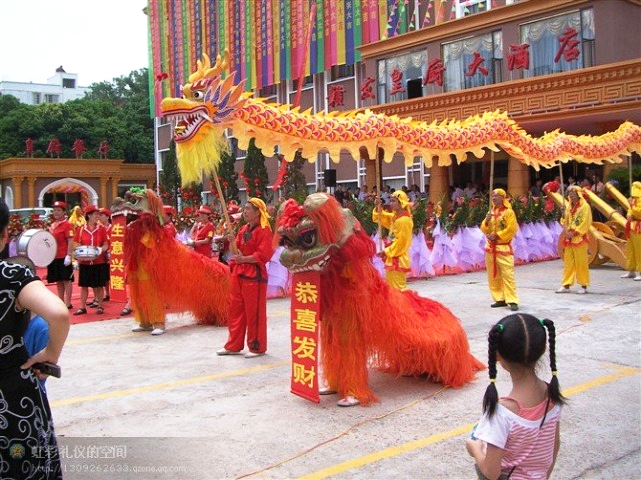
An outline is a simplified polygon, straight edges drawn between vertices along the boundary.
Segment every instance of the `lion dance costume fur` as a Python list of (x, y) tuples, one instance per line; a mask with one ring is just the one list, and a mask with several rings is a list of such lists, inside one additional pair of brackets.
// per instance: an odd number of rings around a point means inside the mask
[(432, 379), (453, 387), (459, 387), (472, 380), (477, 372), (485, 367), (471, 355), (467, 338), (459, 320), (443, 305), (409, 290), (402, 292), (390, 287), (371, 263), (375, 252), (375, 245), (362, 229), (349, 210), (341, 208), (334, 198), (321, 192), (308, 196), (302, 207), (290, 198), (280, 209), (277, 232), (285, 249), (279, 261), (293, 273), (310, 270), (321, 270), (321, 341), (322, 363), (328, 385), (342, 396), (355, 396), (364, 406), (378, 399), (368, 386), (368, 365), (396, 375), (427, 375)]
[(125, 232), (125, 263), (131, 301), (136, 320), (140, 325), (164, 328), (166, 307), (183, 311), (191, 311), (199, 324), (226, 326), (231, 280), (229, 269), (226, 265), (197, 253), (177, 241), (162, 225), (162, 201), (151, 189), (142, 193), (128, 193), (125, 199), (116, 198), (112, 210), (112, 215), (126, 215), (128, 223)]

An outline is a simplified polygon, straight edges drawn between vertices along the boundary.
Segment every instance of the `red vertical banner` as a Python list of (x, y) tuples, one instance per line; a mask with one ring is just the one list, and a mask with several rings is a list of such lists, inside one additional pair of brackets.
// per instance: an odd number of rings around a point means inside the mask
[(320, 289), (320, 272), (311, 271), (293, 274), (293, 285), (291, 301), (291, 332), (292, 366), (291, 392), (315, 403), (320, 403), (318, 380), (319, 333), (321, 310)]
[(110, 296), (112, 300), (116, 301), (127, 302), (127, 295), (125, 283), (124, 250), (124, 239), (126, 224), (126, 217), (123, 215), (116, 215), (112, 217), (112, 230), (110, 236)]

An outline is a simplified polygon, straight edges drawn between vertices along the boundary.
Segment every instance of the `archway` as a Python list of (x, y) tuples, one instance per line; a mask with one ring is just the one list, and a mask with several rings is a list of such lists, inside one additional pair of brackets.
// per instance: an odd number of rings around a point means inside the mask
[(83, 181), (75, 178), (66, 177), (52, 182), (43, 188), (39, 194), (38, 203), (41, 207), (43, 204), (45, 194), (49, 193), (56, 194), (56, 193), (69, 194), (77, 193), (80, 194), (80, 205), (83, 209), (90, 204), (97, 205), (99, 197), (97, 193), (90, 185)]
[(5, 187), (4, 198), (5, 203), (9, 209), (13, 209), (14, 207), (14, 196), (13, 189), (9, 186)]

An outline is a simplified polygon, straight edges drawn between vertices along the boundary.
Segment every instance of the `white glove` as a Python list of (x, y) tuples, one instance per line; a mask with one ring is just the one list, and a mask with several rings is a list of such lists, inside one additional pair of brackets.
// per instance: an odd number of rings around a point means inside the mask
[(71, 257), (70, 255), (66, 255), (64, 259), (64, 266), (67, 266), (71, 265)]
[(79, 266), (78, 262), (76, 259), (73, 263), (73, 266), (74, 270), (78, 270)]

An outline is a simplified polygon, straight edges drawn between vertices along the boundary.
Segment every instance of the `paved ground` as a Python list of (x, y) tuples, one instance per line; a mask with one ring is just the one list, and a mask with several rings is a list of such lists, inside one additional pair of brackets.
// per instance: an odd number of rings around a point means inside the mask
[[(189, 315), (173, 315), (166, 335), (131, 334), (132, 318), (73, 325), (61, 361), (64, 377), (47, 381), (67, 478), (158, 479), (306, 478), (379, 479), (475, 478), (472, 461), (465, 451), (464, 440), (479, 416), (488, 373), (482, 372), (474, 383), (455, 391), (421, 379), (398, 378), (372, 371), (370, 381), (382, 402), (370, 407), (337, 408), (336, 397), (323, 397), (319, 406), (289, 393), (290, 367), (289, 338), (289, 299), (269, 300), (269, 354), (261, 358), (217, 357), (214, 352), (227, 338), (226, 328), (194, 326)], [(517, 279), (522, 311), (551, 318), (557, 323), (558, 372), (563, 390), (570, 399), (562, 420), (562, 445), (553, 478), (639, 478), (641, 474), (641, 406), (640, 357), (641, 283), (620, 279), (621, 270), (609, 266), (593, 269), (590, 295), (555, 295), (561, 272), (560, 260), (517, 267)], [(487, 329), (509, 311), (493, 310), (483, 271), (414, 282), (412, 288), (444, 303), (462, 319), (475, 355), (485, 362)], [(501, 394), (509, 390), (507, 374), (500, 372), (498, 384)], [(550, 375), (546, 363), (541, 369), (543, 377)]]

